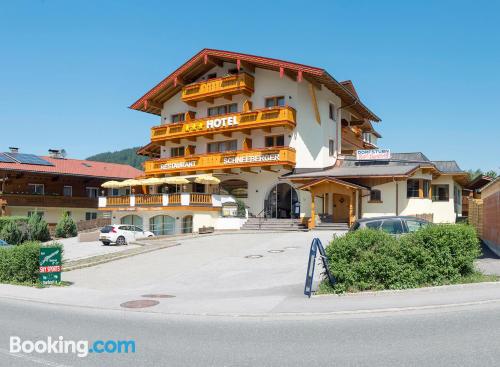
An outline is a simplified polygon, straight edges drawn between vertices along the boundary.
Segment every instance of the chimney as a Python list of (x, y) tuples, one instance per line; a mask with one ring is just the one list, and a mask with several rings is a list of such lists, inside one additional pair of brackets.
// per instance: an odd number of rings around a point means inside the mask
[(17, 147), (9, 147), (10, 152), (13, 153), (17, 153), (19, 152), (19, 148)]
[(55, 149), (49, 149), (48, 152), (50, 157), (53, 158), (61, 158), (60, 151), (61, 150)]

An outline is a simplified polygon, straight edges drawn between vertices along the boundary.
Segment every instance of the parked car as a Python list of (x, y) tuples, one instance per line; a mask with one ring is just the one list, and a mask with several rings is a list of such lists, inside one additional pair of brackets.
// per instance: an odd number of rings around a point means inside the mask
[(378, 217), (358, 219), (349, 230), (353, 231), (366, 228), (373, 229), (380, 229), (392, 235), (399, 235), (407, 233), (414, 232), (423, 227), (428, 226), (430, 222), (416, 217), (406, 216), (389, 216), (385, 217)]
[(12, 247), (14, 246), (7, 243), (7, 242), (1, 239), (0, 240), (0, 248)]
[(126, 245), (140, 238), (152, 237), (155, 235), (151, 232), (145, 231), (141, 228), (137, 226), (131, 225), (109, 225), (101, 228), (99, 239), (104, 245), (108, 245), (112, 243), (119, 245)]

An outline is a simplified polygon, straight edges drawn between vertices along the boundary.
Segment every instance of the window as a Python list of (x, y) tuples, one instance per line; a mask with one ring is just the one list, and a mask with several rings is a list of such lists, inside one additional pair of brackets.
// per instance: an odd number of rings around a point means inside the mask
[(30, 194), (39, 195), (44, 195), (44, 185), (42, 184), (30, 184), (32, 183), (28, 184)]
[(380, 228), (382, 230), (390, 234), (399, 234), (403, 233), (403, 229), (401, 221), (398, 219), (392, 219), (388, 220), (385, 220)]
[(193, 192), (198, 193), (205, 193), (205, 186), (204, 184), (194, 183), (193, 184)]
[(265, 107), (272, 107), (281, 106), (285, 106), (285, 97), (283, 96), (277, 96), (275, 97), (269, 97), (265, 99)]
[(183, 113), (177, 113), (179, 114), (175, 114), (171, 115), (171, 122), (174, 123), (181, 122), (185, 121), (185, 114)]
[(426, 198), (430, 198), (430, 181), (428, 180), (423, 180), (423, 197)]
[(334, 104), (330, 103), (329, 104), (329, 117), (331, 120), (336, 121), (336, 108)]
[(72, 195), (72, 186), (64, 186), (63, 189), (63, 195), (66, 196), (71, 197)]
[[(86, 193), (87, 197), (92, 198), (97, 198), (98, 196), (98, 188), (92, 187), (87, 187), (86, 189)], [(109, 192), (111, 192), (114, 190), (116, 190), (116, 194), (114, 195), (110, 194), (110, 196), (117, 196), (118, 194), (118, 189), (109, 189)]]
[(363, 141), (364, 141), (368, 143), (372, 143), (372, 134), (368, 132), (363, 132)]
[(449, 185), (432, 185), (432, 200), (435, 201), (449, 201)]
[(97, 218), (97, 213), (95, 212), (86, 212), (85, 215), (85, 220), (96, 220)]
[(215, 73), (209, 73), (211, 74), (207, 74), (207, 80), (213, 79), (217, 78), (217, 74)]
[(172, 147), (170, 156), (173, 157), (181, 157), (185, 155), (185, 148), (183, 147)]
[(370, 229), (379, 229), (380, 225), (381, 225), (382, 221), (371, 221), (373, 222), (368, 222), (366, 223), (366, 227)]
[(207, 144), (207, 153), (212, 153), (230, 151), (236, 151), (237, 149), (237, 140), (231, 140), (229, 141), (215, 142)]
[(265, 139), (265, 147), (280, 147), (284, 146), (284, 135), (277, 135), (275, 136), (266, 136)]
[(44, 214), (44, 212), (40, 211), (28, 211), (28, 217), (31, 217), (33, 215), (37, 215), (41, 218), (43, 218)]
[(67, 216), (72, 217), (72, 212), (70, 211), (66, 211), (64, 212)]
[(330, 139), (329, 142), (329, 156), (334, 156), (335, 153), (334, 140)]
[(370, 191), (370, 198), (369, 202), (382, 202), (381, 197), (381, 191), (375, 189)]
[(233, 68), (228, 70), (228, 74), (234, 75), (239, 73), (238, 69), (237, 68)]
[(233, 103), (231, 104), (230, 104), (218, 106), (208, 108), (207, 113), (208, 117), (212, 116), (223, 115), (231, 113), (235, 113), (238, 112), (238, 105), (237, 103)]
[(427, 226), (429, 224), (426, 222), (414, 220), (406, 220), (406, 224), (408, 228), (408, 232), (414, 232), (422, 228)]
[(419, 196), (419, 180), (414, 179), (410, 179), (408, 180), (407, 181), (407, 198), (418, 198)]

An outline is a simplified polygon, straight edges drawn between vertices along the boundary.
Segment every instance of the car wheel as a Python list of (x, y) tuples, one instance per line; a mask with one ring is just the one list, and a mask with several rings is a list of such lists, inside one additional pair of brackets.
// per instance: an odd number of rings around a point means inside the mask
[(101, 243), (105, 246), (107, 246), (111, 243), (110, 242), (104, 241)]
[(126, 237), (120, 236), (119, 236), (116, 241), (116, 244), (120, 246), (125, 245), (127, 244), (125, 238)]
[(153, 235), (149, 235), (148, 238), (154, 237), (153, 236)]

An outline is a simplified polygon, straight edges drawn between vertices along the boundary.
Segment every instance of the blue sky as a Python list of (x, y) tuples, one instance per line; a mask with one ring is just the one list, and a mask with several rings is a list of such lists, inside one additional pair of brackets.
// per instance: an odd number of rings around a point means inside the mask
[(142, 145), (148, 142), (149, 127), (160, 122), (156, 116), (129, 110), (128, 106), (204, 46), (284, 59), (325, 68), (338, 80), (353, 79), (362, 100), (383, 119), (377, 129), (382, 133), (381, 147), (401, 152), (421, 151), (434, 160), (456, 159), (462, 168), (500, 169), (500, 122), (498, 111), (500, 104), (500, 3), (496, 1), (318, 1), (314, 2), (274, 1), (227, 2), (191, 1), (66, 1), (62, 0), (28, 1), (2, 1), (0, 14), (0, 151), (11, 145), (20, 147), (22, 151), (43, 154), (50, 148), (64, 148), (72, 158), (84, 158), (95, 153)]

